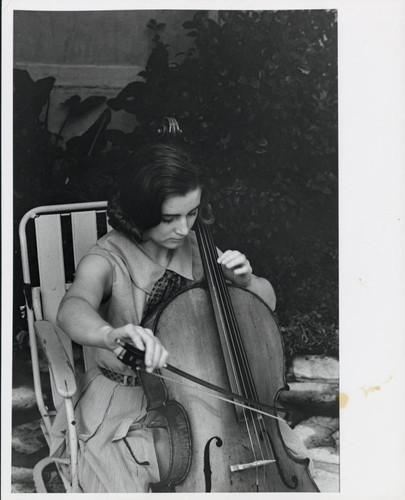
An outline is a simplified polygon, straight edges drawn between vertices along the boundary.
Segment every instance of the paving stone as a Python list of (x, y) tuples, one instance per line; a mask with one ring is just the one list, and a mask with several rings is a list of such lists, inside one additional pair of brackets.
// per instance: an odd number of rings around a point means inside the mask
[[(35, 484), (33, 478), (33, 469), (31, 468), (12, 466), (12, 492), (36, 492)], [(66, 493), (62, 480), (56, 470), (49, 470), (48, 466), (43, 472), (43, 479), (48, 493)]]
[(62, 480), (60, 478), (59, 474), (56, 472), (51, 472), (50, 474), (46, 475), (44, 475), (44, 480), (48, 493), (66, 493)]
[(308, 448), (308, 455), (314, 462), (315, 467), (319, 469), (332, 468), (331, 466), (335, 464), (335, 466), (339, 464), (339, 455), (335, 447), (317, 447), (315, 448)]
[(340, 431), (338, 430), (332, 434), (332, 436), (335, 442), (335, 445), (338, 449), (340, 445)]
[(314, 416), (301, 422), (294, 427), (294, 431), (302, 440), (307, 448), (313, 448), (323, 446), (335, 446), (336, 442), (333, 435), (339, 427), (339, 422), (338, 418), (327, 417), (323, 416)]
[(19, 411), (33, 409), (36, 405), (36, 400), (35, 393), (33, 388), (28, 386), (19, 386), (21, 387), (14, 388), (12, 392), (12, 405), (13, 411)]
[(15, 466), (28, 468), (32, 468), (41, 460), (49, 455), (49, 450), (46, 445), (37, 452), (30, 454), (16, 452), (13, 448), (12, 453), (12, 465)]
[(312, 381), (310, 382), (290, 382), (289, 384), (290, 390), (280, 393), (279, 401), (287, 407), (290, 406), (296, 406), (300, 408), (312, 409), (313, 412), (317, 408), (329, 409), (338, 411), (338, 403), (339, 399), (338, 384), (316, 382)]
[(12, 432), (12, 446), (13, 450), (19, 453), (31, 455), (37, 452), (45, 446), (47, 445), (39, 424), (39, 420), (38, 420), (13, 427)]
[(304, 356), (297, 356), (293, 358), (291, 370), (294, 377), (297, 381), (302, 380), (315, 380), (338, 381), (339, 377), (339, 363), (337, 359), (329, 356), (313, 355), (308, 355)]
[(313, 477), (321, 492), (321, 493), (328, 492), (338, 492), (340, 487), (339, 482), (339, 474), (337, 473), (324, 470), (320, 469), (316, 469), (314, 473), (313, 472)]
[(11, 470), (12, 478), (12, 482), (21, 483), (32, 483), (33, 485), (33, 469), (29, 468), (12, 466), (12, 472)]
[(14, 493), (37, 493), (35, 487), (33, 482), (32, 485), (17, 483), (11, 485), (11, 492)]
[(36, 491), (33, 479), (33, 471), (31, 468), (19, 467), (12, 466), (11, 475), (11, 483), (12, 481), (11, 491), (14, 493), (33, 493)]

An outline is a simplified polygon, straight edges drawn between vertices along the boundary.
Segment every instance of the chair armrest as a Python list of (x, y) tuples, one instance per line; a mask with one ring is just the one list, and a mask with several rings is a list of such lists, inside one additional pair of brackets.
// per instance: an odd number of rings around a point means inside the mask
[(53, 324), (47, 321), (41, 320), (34, 323), (36, 333), (46, 357), (55, 383), (55, 387), (58, 394), (65, 398), (71, 397), (75, 394), (77, 389), (74, 368), (66, 352)]

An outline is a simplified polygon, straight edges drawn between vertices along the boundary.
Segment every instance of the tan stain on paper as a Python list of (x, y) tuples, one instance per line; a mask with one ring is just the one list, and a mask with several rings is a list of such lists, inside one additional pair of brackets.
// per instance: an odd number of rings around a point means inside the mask
[[(387, 380), (382, 383), (382, 385), (369, 386), (364, 385), (360, 388), (364, 392), (364, 396), (367, 397), (370, 393), (377, 392), (381, 390), (383, 385), (389, 383), (393, 379), (393, 375), (391, 375)], [(339, 408), (341, 409), (345, 408), (348, 404), (349, 400), (349, 396), (347, 394), (343, 393), (339, 393)]]
[(348, 403), (349, 397), (347, 394), (343, 393), (339, 393), (339, 408), (342, 409), (346, 407)]
[(365, 397), (367, 397), (370, 393), (381, 390), (381, 387), (379, 386), (362, 386), (361, 388), (364, 392)]
[[(377, 386), (362, 386), (361, 389), (363, 390), (365, 397), (368, 397), (369, 394), (381, 390), (381, 386), (379, 385), (375, 385)], [(393, 378), (392, 374), (383, 384), (389, 383)]]

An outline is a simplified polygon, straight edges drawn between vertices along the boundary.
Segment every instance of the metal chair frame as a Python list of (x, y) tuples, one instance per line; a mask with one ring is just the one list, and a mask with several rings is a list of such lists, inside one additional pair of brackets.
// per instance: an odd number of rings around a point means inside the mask
[[(62, 225), (63, 216), (70, 219), (71, 232), (70, 237), (72, 245), (74, 269), (87, 251), (98, 239), (98, 220), (103, 219), (105, 232), (111, 229), (106, 218), (107, 201), (45, 206), (35, 208), (27, 212), (20, 222), (19, 233), (27, 318), (32, 364), (34, 388), (38, 407), (41, 417), (41, 427), (49, 447), (51, 447), (51, 428), (53, 419), (61, 403), (65, 406), (68, 423), (68, 445), (70, 458), (62, 459), (47, 457), (36, 464), (33, 473), (35, 486), (38, 492), (47, 492), (43, 477), (43, 469), (51, 463), (55, 463), (66, 491), (77, 491), (78, 483), (77, 474), (78, 452), (78, 441), (74, 413), (73, 398), (77, 389), (72, 344), (71, 340), (64, 333), (59, 334), (54, 327), (59, 304), (69, 285), (66, 279), (66, 264)], [(45, 354), (49, 367), (53, 400), (56, 411), (49, 410), (45, 403), (42, 385), (38, 351), (39, 346)], [(32, 258), (34, 243), (27, 238), (27, 229), (33, 220), (35, 230), (36, 256)], [(86, 370), (91, 366), (91, 351), (83, 348), (84, 365)], [(39, 286), (32, 283), (31, 272), (33, 265), (38, 266)]]

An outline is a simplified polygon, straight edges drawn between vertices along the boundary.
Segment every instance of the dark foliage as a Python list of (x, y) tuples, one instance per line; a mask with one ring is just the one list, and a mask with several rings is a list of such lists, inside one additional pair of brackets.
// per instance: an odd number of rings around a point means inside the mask
[(337, 52), (336, 13), (326, 11), (220, 12), (219, 22), (210, 19), (207, 13), (199, 12), (183, 25), (196, 46), (177, 56), (177, 62), (170, 62), (166, 44), (161, 40), (162, 27), (153, 20), (149, 23), (155, 46), (144, 71), (139, 74), (145, 81), (130, 83), (116, 98), (107, 102), (112, 108), (134, 114), (143, 129), (158, 116), (176, 116), (188, 140), (198, 149), (217, 187), (211, 193), (215, 210), (217, 239), (222, 248), (237, 248), (245, 252), (254, 263), (257, 273), (269, 278), (277, 289), (279, 318), (283, 327), (288, 352), (337, 353), (338, 294), (337, 287)]

